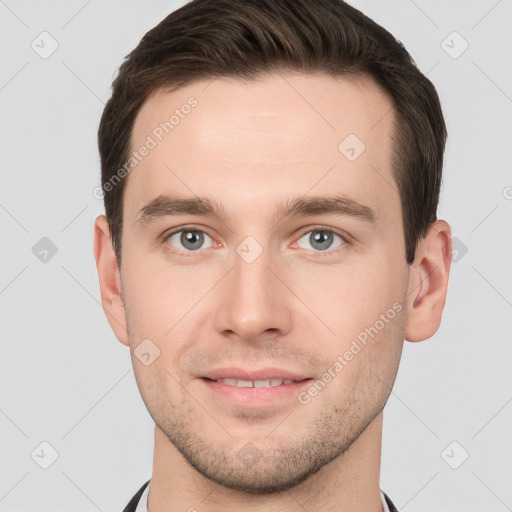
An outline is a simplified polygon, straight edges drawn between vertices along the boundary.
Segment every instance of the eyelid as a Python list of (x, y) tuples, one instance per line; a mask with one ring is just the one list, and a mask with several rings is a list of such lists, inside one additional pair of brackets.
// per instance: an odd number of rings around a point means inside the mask
[[(314, 231), (324, 231), (333, 233), (339, 236), (344, 241), (341, 245), (332, 250), (320, 251), (309, 251), (318, 254), (324, 253), (327, 254), (332, 254), (347, 244), (351, 242), (351, 237), (343, 231), (330, 227), (332, 226), (315, 225), (299, 230), (301, 231), (299, 235), (295, 237), (295, 241), (290, 245), (293, 247), (297, 246), (297, 241), (305, 235)], [(162, 243), (167, 241), (170, 236), (183, 231), (198, 231), (208, 236), (216, 243), (222, 246), (222, 243), (215, 240), (215, 237), (210, 234), (206, 228), (195, 225), (180, 225), (165, 231), (159, 238)], [(191, 255), (195, 253), (199, 253), (203, 251), (203, 249), (195, 251), (181, 251), (173, 247), (172, 252)], [(169, 243), (168, 246), (172, 247)]]
[(305, 231), (300, 230), (302, 233), (297, 237), (299, 238), (308, 233), (314, 231), (324, 231), (331, 232), (338, 235), (342, 238), (347, 242), (352, 238), (349, 235), (343, 231), (333, 227), (325, 225), (315, 225), (313, 226), (308, 226), (307, 228), (303, 228)]
[(217, 243), (214, 237), (208, 233), (208, 230), (203, 227), (196, 226), (192, 225), (184, 225), (180, 226), (177, 226), (168, 230), (163, 232), (158, 238), (161, 242), (166, 244), (167, 248), (171, 248), (169, 250), (175, 254), (184, 255), (192, 255), (201, 253), (205, 249), (200, 249), (196, 251), (184, 251), (174, 247), (170, 244), (166, 243), (171, 236), (181, 232), (192, 231), (196, 231), (202, 233), (207, 236), (212, 240), (214, 244)]
[(203, 227), (198, 226), (194, 225), (180, 225), (182, 226), (177, 226), (173, 228), (170, 228), (162, 233), (158, 238), (164, 241), (171, 236), (182, 231), (196, 231), (204, 233), (213, 238), (209, 233), (208, 230)]
[(339, 236), (343, 242), (338, 246), (333, 249), (328, 249), (324, 251), (304, 249), (305, 250), (317, 254), (329, 255), (334, 253), (343, 248), (343, 247), (351, 242), (351, 237), (344, 232), (334, 228), (327, 226), (318, 225), (311, 227), (305, 228), (304, 232), (301, 229), (301, 234), (297, 236), (292, 244), (292, 248), (298, 247), (298, 241), (303, 237), (309, 233), (314, 232), (329, 232)]

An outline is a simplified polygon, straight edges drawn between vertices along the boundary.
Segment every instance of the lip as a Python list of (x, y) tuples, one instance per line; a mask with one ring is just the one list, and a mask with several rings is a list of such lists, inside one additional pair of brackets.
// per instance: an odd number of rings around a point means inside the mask
[[(199, 378), (198, 380), (203, 383), (214, 398), (220, 398), (229, 402), (237, 407), (248, 408), (256, 408), (271, 405), (275, 403), (282, 402), (286, 399), (296, 396), (300, 390), (309, 385), (315, 379), (311, 378), (307, 378), (298, 382), (267, 387), (240, 387), (231, 385), (206, 378)], [(245, 380), (267, 380), (265, 379), (255, 379), (251, 378)]]
[(257, 370), (251, 370), (234, 367), (226, 367), (211, 370), (199, 377), (214, 380), (225, 378), (233, 378), (241, 380), (248, 380), (253, 381), (258, 380), (283, 379), (290, 379), (296, 381), (302, 381), (311, 378), (311, 376), (304, 375), (284, 369), (275, 367), (264, 368)]

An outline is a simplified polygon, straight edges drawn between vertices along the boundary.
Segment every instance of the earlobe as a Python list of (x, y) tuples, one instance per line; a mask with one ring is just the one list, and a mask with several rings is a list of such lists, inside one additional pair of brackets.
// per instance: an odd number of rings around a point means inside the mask
[(108, 321), (118, 340), (125, 345), (129, 345), (129, 339), (127, 330), (124, 306), (121, 289), (121, 283), (120, 272), (110, 238), (110, 230), (105, 215), (101, 215), (96, 218), (94, 229), (94, 253), (98, 274), (102, 305)]
[(408, 298), (408, 313), (405, 337), (408, 341), (421, 341), (429, 338), (435, 334), (439, 327), (446, 299), (451, 261), (451, 228), (445, 221), (437, 220), (429, 229), (426, 235), (418, 244), (415, 260), (410, 271)]

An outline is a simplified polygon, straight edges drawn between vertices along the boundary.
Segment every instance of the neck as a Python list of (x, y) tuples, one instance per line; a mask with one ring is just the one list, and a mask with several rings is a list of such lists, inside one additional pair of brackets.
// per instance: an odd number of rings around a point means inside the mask
[(379, 483), (382, 433), (382, 412), (380, 412), (347, 450), (300, 484), (292, 488), (274, 493), (258, 495), (224, 487), (208, 479), (193, 468), (176, 449), (163, 432), (156, 425), (154, 447), (153, 470), (148, 501), (148, 512), (164, 512), (208, 510), (210, 512), (274, 512), (294, 512), (299, 509), (308, 510), (321, 510), (325, 512), (382, 512)]

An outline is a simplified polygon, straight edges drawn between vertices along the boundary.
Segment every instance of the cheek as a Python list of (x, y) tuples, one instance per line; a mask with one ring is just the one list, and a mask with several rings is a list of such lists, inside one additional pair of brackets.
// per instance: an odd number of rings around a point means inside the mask
[(354, 396), (358, 396), (368, 403), (383, 403), (389, 395), (395, 379), (403, 347), (406, 319), (406, 313), (400, 301), (396, 301), (389, 307), (383, 309), (376, 318), (372, 315), (364, 327), (359, 327), (356, 334), (343, 341), (343, 351), (338, 351), (341, 356), (337, 358), (344, 366), (343, 372), (347, 381), (352, 383)]
[(198, 277), (185, 265), (172, 265), (168, 263), (163, 267), (162, 262), (166, 260), (160, 256), (153, 258), (133, 251), (124, 263), (123, 284), (126, 300), (126, 308), (132, 329), (140, 336), (160, 338), (164, 338), (173, 327), (194, 305), (205, 293), (205, 288), (208, 284), (203, 277)]
[(183, 394), (179, 385), (177, 376), (173, 374), (172, 366), (165, 359), (165, 354), (163, 354), (149, 366), (143, 366), (135, 357), (133, 361), (134, 372), (138, 388), (142, 398), (148, 410), (155, 421), (161, 422), (160, 416), (163, 411), (167, 411), (166, 413), (169, 418), (177, 418), (181, 416), (174, 413), (174, 409), (183, 405)]
[[(176, 385), (175, 379), (180, 380), (182, 376), (174, 374), (180, 370), (179, 358), (189, 347), (191, 319), (194, 307), (205, 292), (203, 281), (194, 278), (185, 266), (173, 268), (159, 268), (151, 263), (150, 258), (141, 257), (139, 265), (133, 253), (126, 260), (126, 272), (123, 287), (125, 294), (125, 306), (130, 337), (133, 363), (138, 382), (150, 393), (153, 388), (161, 391)], [(136, 357), (137, 347), (141, 347), (138, 352), (142, 350), (142, 342), (149, 344), (150, 352), (157, 354), (157, 358), (147, 368)]]
[(352, 385), (352, 394), (360, 396), (364, 400), (374, 400), (379, 403), (388, 395), (395, 378), (403, 346), (406, 319), (405, 300), (407, 285), (406, 273), (382, 261), (371, 264), (367, 262), (344, 269), (324, 280), (323, 308), (317, 305), (324, 321), (336, 335), (324, 339), (324, 349), (331, 364), (338, 362), (337, 369), (342, 368), (339, 374), (344, 376), (340, 379), (335, 379), (341, 387)]
[(380, 317), (391, 309), (387, 316), (395, 317), (398, 310), (403, 306), (404, 296), (407, 286), (407, 275), (404, 269), (400, 269), (382, 260), (368, 261), (368, 258), (354, 264), (343, 266), (332, 266), (327, 273), (324, 268), (313, 269), (307, 279), (307, 287), (305, 280), (300, 284), (306, 300), (315, 308), (319, 315), (340, 340), (350, 341), (366, 328), (369, 328), (379, 321)]

